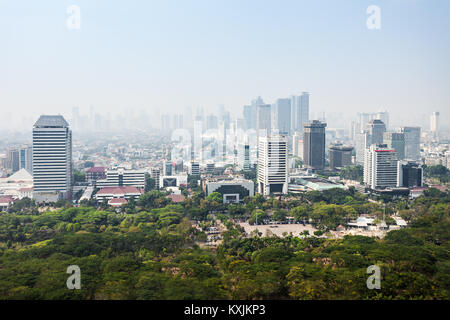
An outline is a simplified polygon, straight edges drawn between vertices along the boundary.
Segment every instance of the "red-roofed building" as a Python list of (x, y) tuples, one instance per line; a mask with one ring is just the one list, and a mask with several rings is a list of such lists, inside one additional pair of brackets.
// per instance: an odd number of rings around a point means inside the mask
[(126, 199), (122, 198), (115, 198), (108, 201), (108, 205), (115, 207), (121, 207), (121, 206), (126, 204), (129, 202)]
[(0, 196), (0, 211), (7, 211), (8, 209), (14, 201), (12, 196)]
[(96, 199), (102, 201), (105, 199), (109, 199), (107, 200), (118, 198), (127, 199), (127, 200), (131, 198), (132, 197), (137, 198), (143, 194), (144, 193), (143, 189), (138, 188), (130, 186), (126, 186), (122, 187), (105, 187), (100, 189), (95, 196)]
[(165, 197), (168, 199), (171, 199), (173, 203), (180, 203), (184, 201), (185, 200), (185, 196), (181, 194), (171, 194)]

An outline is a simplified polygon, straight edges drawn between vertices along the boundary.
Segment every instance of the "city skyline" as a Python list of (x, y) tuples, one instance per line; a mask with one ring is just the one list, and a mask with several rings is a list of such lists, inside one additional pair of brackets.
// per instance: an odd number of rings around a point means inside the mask
[[(447, 3), (439, 0), (440, 6), (429, 6), (426, 1), (377, 1), (381, 14), (381, 27), (377, 30), (368, 29), (366, 23), (369, 16), (366, 12), (372, 1), (337, 2), (333, 1), (306, 2), (292, 1), (273, 2), (263, 1), (212, 3), (202, 1), (194, 3), (153, 2), (144, 4), (133, 2), (122, 5), (117, 3), (77, 1), (81, 22), (79, 28), (74, 30), (67, 27), (69, 1), (56, 4), (50, 2), (30, 3), (26, 1), (10, 3), (2, 1), (0, 36), (4, 39), (6, 50), (0, 53), (3, 63), (0, 84), (4, 89), (1, 100), (2, 109), (14, 119), (23, 115), (35, 118), (40, 114), (61, 114), (70, 119), (71, 109), (76, 105), (87, 114), (91, 105), (100, 114), (127, 114), (132, 110), (138, 115), (141, 109), (150, 114), (165, 111), (180, 113), (187, 107), (213, 109), (222, 104), (236, 117), (242, 117), (242, 109), (253, 97), (262, 96), (266, 104), (306, 91), (311, 93), (312, 113), (341, 114), (348, 118), (361, 111), (388, 110), (395, 126), (399, 118), (407, 125), (424, 125), (420, 121), (434, 111), (439, 111), (442, 119), (447, 118), (450, 95), (445, 85), (450, 73), (449, 43), (441, 39), (449, 25)], [(151, 125), (156, 126), (161, 119), (152, 116)], [(442, 130), (449, 126), (443, 120)]]

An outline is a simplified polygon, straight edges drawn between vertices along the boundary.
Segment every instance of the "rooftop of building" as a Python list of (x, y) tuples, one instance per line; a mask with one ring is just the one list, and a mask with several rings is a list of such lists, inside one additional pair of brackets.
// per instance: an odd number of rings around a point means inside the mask
[(168, 199), (171, 199), (173, 203), (180, 203), (184, 201), (185, 200), (185, 196), (181, 194), (171, 194), (165, 197)]
[(62, 115), (41, 115), (34, 125), (36, 127), (68, 127), (69, 125)]
[(92, 167), (88, 169), (85, 171), (88, 173), (102, 173), (106, 172), (106, 167)]
[(123, 186), (121, 187), (104, 187), (100, 189), (97, 193), (97, 195), (108, 195), (113, 194), (111, 195), (128, 194), (141, 194), (143, 193), (142, 189), (132, 186)]

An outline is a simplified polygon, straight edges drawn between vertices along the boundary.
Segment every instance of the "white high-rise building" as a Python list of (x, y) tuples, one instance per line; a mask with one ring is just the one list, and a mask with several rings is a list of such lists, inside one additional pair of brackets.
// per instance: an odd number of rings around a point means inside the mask
[(71, 199), (72, 193), (72, 133), (66, 120), (60, 115), (52, 116), (42, 115), (34, 125), (33, 130), (33, 141), (32, 160), (34, 191), (33, 198), (38, 202), (54, 202), (60, 199)]
[(380, 189), (392, 187), (397, 187), (398, 156), (397, 158), (397, 153), (394, 149), (388, 148), (384, 145), (372, 145), (365, 151), (364, 166), (364, 183), (372, 189)]
[(434, 133), (437, 133), (439, 129), (439, 117), (440, 113), (438, 112), (433, 112), (430, 118), (430, 131)]
[(371, 142), (371, 138), (370, 134), (366, 131), (362, 131), (364, 132), (357, 133), (355, 136), (355, 147), (356, 157), (355, 162), (358, 164), (362, 165), (364, 162), (364, 156), (366, 148), (370, 146)]
[(259, 146), (258, 153), (258, 192), (264, 195), (269, 195), (273, 193), (281, 193), (286, 194), (288, 191), (288, 141), (286, 135), (271, 135), (264, 137), (260, 137), (258, 148)]

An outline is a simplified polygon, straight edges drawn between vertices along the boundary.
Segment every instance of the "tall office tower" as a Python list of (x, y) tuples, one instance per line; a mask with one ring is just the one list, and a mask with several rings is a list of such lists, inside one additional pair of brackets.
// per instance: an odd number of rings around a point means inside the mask
[(238, 158), (238, 165), (239, 169), (245, 171), (249, 171), (250, 169), (250, 148), (248, 136), (245, 136), (244, 139), (243, 143), (239, 143), (237, 152)]
[(404, 133), (392, 132), (385, 132), (383, 138), (383, 143), (387, 145), (388, 148), (391, 148), (397, 151), (398, 156), (399, 160), (403, 160), (405, 157), (405, 137)]
[(159, 187), (159, 183), (161, 174), (161, 169), (159, 168), (151, 168), (150, 174), (151, 178), (155, 179), (155, 187), (157, 188)]
[(372, 189), (382, 189), (390, 187), (397, 187), (397, 181), (398, 159), (396, 151), (382, 144), (377, 146), (378, 145), (373, 144), (365, 151), (364, 168), (364, 183)]
[(292, 153), (293, 155), (298, 157), (301, 159), (303, 159), (303, 133), (297, 131), (297, 132), (294, 133), (292, 143)]
[(193, 121), (192, 108), (190, 107), (185, 107), (183, 113), (183, 122), (184, 128), (188, 129), (192, 129), (193, 127)]
[(417, 187), (423, 187), (423, 167), (419, 164), (414, 162), (404, 161), (398, 161), (397, 187), (406, 187), (410, 188)]
[(288, 190), (288, 141), (286, 135), (268, 135), (270, 136), (261, 137), (258, 146), (258, 167), (257, 171), (258, 173), (257, 177), (258, 181), (258, 192), (264, 195), (268, 195), (274, 193), (281, 193), (286, 194)]
[(371, 144), (383, 144), (383, 136), (385, 131), (386, 133), (386, 127), (384, 123), (380, 120), (376, 119), (372, 120), (370, 120), (367, 126), (367, 128), (371, 137)]
[(304, 125), (308, 123), (309, 121), (309, 93), (307, 92), (302, 92), (302, 94), (300, 97), (300, 102), (299, 115), (298, 122), (299, 120), (298, 131), (303, 132)]
[(381, 111), (376, 114), (376, 119), (381, 120), (385, 125), (387, 131), (389, 128), (389, 113), (386, 111)]
[(349, 138), (351, 141), (355, 141), (356, 137), (356, 135), (359, 131), (358, 123), (356, 121), (352, 121), (350, 122), (349, 133)]
[(225, 126), (225, 129), (228, 130), (230, 129), (230, 125), (231, 121), (230, 113), (229, 111), (225, 111), (221, 117), (218, 119), (223, 122)]
[(34, 199), (38, 202), (54, 202), (60, 199), (71, 199), (72, 181), (72, 134), (69, 125), (61, 115), (52, 116), (42, 115), (34, 125), (33, 129), (32, 166), (34, 189)]
[(303, 132), (304, 124), (309, 122), (309, 92), (302, 92), (301, 96), (290, 96), (291, 104), (291, 130), (296, 131)]
[(259, 105), (258, 104), (257, 109), (256, 128), (258, 136), (263, 136), (270, 135), (271, 131), (271, 105), (269, 104), (265, 104), (263, 105)]
[(243, 111), (243, 116), (245, 120), (245, 129), (255, 129), (256, 125), (256, 106), (249, 105), (245, 105)]
[(439, 117), (440, 113), (438, 112), (433, 112), (430, 118), (430, 131), (434, 133), (437, 133), (439, 129)]
[(19, 169), (25, 169), (29, 172), (31, 173), (32, 171), (32, 148), (29, 146), (23, 146), (18, 149), (18, 151)]
[(421, 128), (419, 127), (402, 127), (400, 132), (404, 133), (405, 143), (405, 159), (411, 160), (415, 161), (420, 160), (420, 144)]
[(166, 176), (171, 176), (173, 173), (173, 163), (171, 161), (165, 160), (163, 162), (163, 175)]
[(172, 128), (175, 129), (179, 129), (183, 128), (183, 115), (181, 114), (174, 114), (172, 118), (174, 120), (172, 121), (173, 125)]
[(250, 147), (248, 142), (248, 138), (245, 140), (243, 144), (239, 144), (238, 149), (238, 165), (239, 169), (245, 171), (249, 171), (250, 169)]
[(352, 155), (353, 147), (340, 144), (334, 144), (329, 147), (330, 163), (330, 169), (334, 170), (338, 168), (343, 168), (352, 164)]
[(304, 158), (303, 160), (305, 166), (315, 169), (324, 169), (325, 165), (325, 128), (327, 124), (316, 120), (314, 120), (304, 125), (304, 149), (303, 154)]
[(200, 175), (200, 166), (198, 162), (191, 161), (189, 169), (189, 174), (192, 175)]
[(355, 159), (355, 163), (359, 165), (363, 165), (364, 163), (365, 151), (371, 144), (371, 138), (370, 134), (366, 131), (356, 133), (355, 138), (355, 152), (356, 156)]
[(369, 121), (376, 119), (376, 113), (358, 113), (359, 125), (359, 129), (357, 130), (361, 132), (366, 130), (368, 128), (366, 128)]
[(218, 120), (217, 116), (213, 115), (208, 115), (206, 119), (206, 128), (207, 130), (218, 129)]
[(7, 169), (8, 169), (13, 173), (14, 173), (20, 170), (20, 166), (19, 151), (17, 148), (12, 148), (8, 150), (7, 161)]
[(170, 116), (171, 115), (165, 114), (161, 116), (161, 128), (164, 133), (166, 133), (170, 131), (171, 129), (171, 125)]
[(272, 127), (277, 130), (279, 134), (283, 134), (290, 135), (291, 133), (291, 99), (277, 99), (275, 104), (273, 106), (273, 120)]

